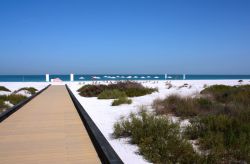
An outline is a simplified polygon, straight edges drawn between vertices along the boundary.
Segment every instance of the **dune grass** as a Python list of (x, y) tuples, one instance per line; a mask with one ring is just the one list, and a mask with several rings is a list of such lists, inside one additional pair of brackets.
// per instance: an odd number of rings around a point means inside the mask
[(209, 153), (207, 156), (211, 162), (216, 163), (249, 163), (250, 161), (250, 119), (249, 121), (250, 112), (249, 111), (246, 113), (244, 113), (240, 116), (234, 117), (226, 115), (212, 115), (204, 117), (200, 117), (195, 119), (191, 121), (191, 126), (188, 127), (185, 132), (189, 139), (198, 140), (201, 151), (208, 151)]
[(11, 104), (15, 105), (24, 100), (28, 98), (28, 97), (23, 95), (17, 94), (12, 94), (7, 96), (7, 102), (8, 100)]
[(121, 97), (126, 97), (126, 93), (117, 89), (112, 89), (114, 90), (105, 90), (98, 95), (98, 99), (117, 99)]
[[(20, 94), (16, 94), (20, 91), (24, 91), (23, 90), (28, 92), (33, 95), (34, 94), (36, 93), (37, 89), (36, 89), (32, 87), (26, 87), (22, 88), (16, 91), (11, 94), (7, 95), (0, 95), (0, 111), (2, 111), (8, 109), (10, 106), (5, 103), (7, 101), (14, 105), (15, 105), (28, 98), (27, 96)], [(0, 86), (0, 90), (1, 89), (5, 91), (10, 91), (7, 88), (3, 87)]]
[(117, 106), (123, 104), (131, 104), (132, 102), (132, 100), (127, 98), (126, 96), (124, 97), (120, 97), (112, 102), (112, 106)]
[(145, 87), (141, 84), (136, 82), (127, 81), (125, 82), (119, 82), (115, 84), (103, 85), (85, 85), (79, 89), (78, 88), (79, 95), (83, 96), (84, 97), (98, 97), (98, 99), (115, 99), (112, 103), (111, 105), (113, 106), (117, 106), (123, 104), (131, 104), (133, 100), (127, 98), (130, 97), (135, 97), (142, 96), (153, 93), (153, 92), (158, 91), (156, 88), (149, 88)]
[(156, 100), (153, 105), (157, 114), (160, 115), (174, 114), (176, 116), (190, 119), (191, 125), (185, 130), (185, 134), (189, 140), (198, 140), (200, 150), (204, 153), (204, 158), (208, 159), (209, 163), (250, 163), (250, 89), (250, 85), (232, 86), (216, 85), (205, 88), (202, 92), (200, 96), (196, 98), (186, 97), (182, 97), (174, 95), (168, 97), (162, 100)]
[(25, 88), (21, 88), (14, 92), (18, 93), (20, 91), (26, 91), (30, 93), (32, 95), (34, 95), (37, 91), (37, 89), (33, 87), (23, 87)]
[(9, 89), (3, 86), (0, 86), (0, 91), (12, 92), (9, 90)]
[(132, 102), (132, 101), (130, 98), (129, 100), (125, 92), (115, 89), (112, 90), (105, 90), (98, 95), (98, 99), (116, 99), (112, 102), (112, 106), (117, 106), (123, 104), (131, 104)]
[(101, 85), (85, 85), (79, 89), (78, 90), (79, 94), (84, 97), (97, 97), (103, 92), (109, 90), (118, 90), (121, 92), (125, 92), (126, 96), (131, 97), (135, 97), (142, 96), (148, 94), (150, 94), (158, 90), (155, 88), (149, 88), (145, 87), (139, 83), (135, 82), (125, 81), (127, 82), (118, 82), (117, 84)]
[(82, 86), (80, 89), (76, 90), (80, 93), (78, 94), (84, 97), (98, 97), (99, 94), (105, 90), (109, 89), (104, 85), (86, 85)]
[(3, 102), (5, 101), (1, 99), (0, 100), (0, 113), (4, 111), (5, 109), (9, 108), (9, 106)]
[(145, 87), (141, 88), (128, 88), (121, 90), (125, 92), (128, 97), (137, 97), (142, 96), (153, 93), (154, 92), (158, 90), (153, 88), (148, 88)]
[(150, 114), (142, 110), (139, 114), (132, 113), (129, 117), (121, 120), (117, 122), (114, 126), (114, 132), (113, 134), (114, 138), (120, 138), (129, 137), (131, 138), (130, 142), (133, 144), (137, 144), (139, 148), (139, 153), (143, 155), (146, 159), (153, 163), (196, 163), (202, 159), (196, 154), (192, 147), (192, 145), (182, 136), (180, 132), (180, 128), (178, 124), (171, 123), (168, 119)]
[(176, 116), (184, 118), (188, 118), (200, 115), (205, 115), (209, 113), (217, 113), (223, 110), (223, 106), (217, 103), (212, 102), (210, 99), (207, 99), (202, 97), (193, 99), (194, 98), (188, 97), (183, 97), (176, 95), (171, 95), (164, 99), (163, 100), (159, 99), (155, 100), (153, 104), (153, 108), (154, 108), (156, 113), (160, 115), (164, 114), (168, 115), (169, 114), (173, 114)]
[(214, 85), (216, 86), (211, 86), (201, 91), (200, 97), (195, 98), (187, 97), (183, 97), (176, 95), (171, 95), (164, 99), (163, 100), (159, 99), (154, 101), (153, 106), (157, 114), (173, 114), (179, 117), (186, 118), (196, 116), (216, 114), (229, 114), (234, 115), (244, 110), (249, 107), (250, 103), (250, 85), (240, 86), (232, 86)]
[(27, 98), (26, 96), (14, 94), (9, 94), (11, 95), (1, 95), (0, 98), (0, 111), (2, 112), (4, 110), (8, 109), (10, 106), (6, 104), (5, 105), (5, 101), (9, 101), (11, 104), (15, 105), (24, 100)]
[(22, 95), (18, 94), (11, 94), (9, 95), (2, 95), (0, 96), (0, 100), (4, 101), (8, 101), (12, 104), (15, 105), (24, 100), (27, 99), (27, 96)]

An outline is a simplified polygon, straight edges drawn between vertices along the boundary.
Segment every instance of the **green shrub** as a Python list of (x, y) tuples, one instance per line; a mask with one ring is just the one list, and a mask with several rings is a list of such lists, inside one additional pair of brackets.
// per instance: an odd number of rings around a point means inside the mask
[(27, 91), (28, 92), (32, 95), (34, 95), (36, 93), (37, 89), (32, 87), (25, 87), (20, 89), (14, 92), (17, 93), (20, 91)]
[(201, 90), (201, 94), (205, 95), (210, 96), (216, 100), (216, 101), (225, 102), (226, 102), (229, 95), (229, 94), (233, 92), (233, 88), (231, 86), (219, 85), (213, 85), (215, 86), (211, 86), (207, 88), (202, 91)]
[(98, 95), (98, 99), (116, 99), (122, 97), (126, 97), (126, 96), (125, 92), (119, 91), (121, 90), (114, 89), (112, 90), (105, 90)]
[(9, 89), (3, 86), (0, 86), (0, 91), (12, 92), (9, 90)]
[(135, 82), (125, 81), (127, 82), (118, 82), (117, 84), (101, 85), (86, 85), (78, 89), (79, 94), (84, 97), (96, 97), (104, 91), (107, 90), (118, 90), (122, 92), (125, 92), (128, 97), (132, 97), (141, 96), (148, 94), (150, 94), (153, 92), (157, 91), (157, 89), (151, 88), (147, 88), (140, 84)]
[(0, 100), (0, 105), (1, 107), (4, 103), (4, 102), (1, 98)]
[(114, 131), (113, 135), (115, 138), (130, 137), (132, 144), (137, 144), (139, 148), (139, 152), (149, 161), (155, 163), (198, 163), (201, 159), (194, 151), (191, 144), (187, 142), (187, 141), (180, 133), (180, 128), (178, 124), (174, 124), (169, 121), (164, 117), (158, 117), (154, 115), (146, 113), (144, 110), (139, 115), (131, 114), (129, 118), (121, 120), (114, 125)]
[(250, 162), (250, 122), (249, 115), (250, 117), (250, 112), (241, 115), (246, 118), (244, 120), (240, 117), (233, 117), (225, 115), (215, 115), (202, 117), (191, 122), (191, 126), (188, 127), (185, 132), (187, 136), (191, 139), (199, 139), (200, 147), (202, 150), (206, 150), (210, 151), (209, 158), (211, 158), (217, 163), (231, 163), (243, 161)]
[(7, 96), (6, 97), (6, 101), (8, 101), (12, 104), (15, 105), (24, 100), (28, 98), (27, 97), (23, 95), (17, 94), (12, 94)]
[(7, 101), (7, 95), (0, 95), (0, 100), (5, 101)]
[[(198, 98), (185, 97), (181, 97), (176, 95), (171, 95), (166, 98), (162, 100), (155, 100), (153, 104), (153, 108), (154, 108), (157, 114), (173, 114), (179, 117), (183, 117), (183, 118), (196, 116), (201, 115), (225, 114), (230, 115), (235, 115), (243, 111), (247, 108), (250, 108), (250, 87), (248, 86), (233, 87), (225, 86), (218, 86), (219, 89), (215, 91), (211, 91), (211, 92), (206, 89), (202, 91), (202, 97)], [(213, 86), (212, 86), (208, 88), (213, 88)]]
[(199, 148), (203, 154), (202, 161), (201, 163), (250, 163), (250, 89), (250, 85), (232, 86), (217, 85), (206, 88), (201, 92), (201, 97), (197, 98), (184, 98), (174, 95), (170, 96), (163, 100), (156, 100), (153, 105), (157, 114), (168, 114), (170, 113), (182, 117), (189, 117), (191, 125), (185, 130), (185, 135), (191, 140), (198, 140)]
[(79, 89), (78, 90), (79, 94), (84, 97), (96, 97), (102, 92), (106, 89), (107, 89), (106, 85), (85, 85)]
[(237, 115), (243, 111), (250, 108), (250, 85), (234, 86), (230, 86), (216, 85), (208, 88), (202, 91), (201, 94), (207, 99), (213, 102), (212, 109), (217, 111), (215, 112), (219, 114), (224, 114), (234, 116), (232, 115)]
[(215, 101), (223, 103), (227, 103), (232, 101), (236, 101), (242, 103), (249, 103), (250, 101), (250, 85), (234, 86), (216, 85), (209, 87), (200, 92), (202, 93), (201, 94), (206, 96), (208, 97), (212, 97)]
[(198, 105), (200, 106), (198, 107), (205, 109), (209, 109), (213, 106), (213, 102), (209, 99), (205, 98), (196, 98), (198, 99), (194, 99), (192, 100), (196, 100)]
[(0, 95), (0, 111), (4, 111), (2, 110), (9, 108), (9, 106), (3, 102), (8, 101), (12, 104), (15, 105), (24, 100), (28, 98), (27, 97), (23, 95), (15, 94), (12, 94), (8, 95)]
[(137, 97), (142, 96), (153, 93), (153, 92), (157, 91), (157, 89), (151, 88), (126, 88), (128, 89), (123, 89), (124, 93), (125, 92), (128, 97)]
[(136, 82), (128, 81), (124, 81), (126, 82), (119, 82), (115, 84), (110, 84), (107, 86), (111, 89), (118, 89), (123, 90), (121, 89), (136, 88), (143, 88), (145, 87), (141, 84)]
[(125, 82), (119, 82), (116, 84), (112, 84), (108, 86), (109, 88), (118, 89), (125, 92), (128, 97), (135, 97), (142, 96), (153, 93), (153, 92), (158, 91), (156, 88), (149, 88), (145, 87), (141, 84), (136, 82), (127, 81)]
[(119, 97), (119, 98), (115, 100), (112, 102), (112, 106), (117, 106), (123, 104), (131, 104), (132, 102), (132, 100), (127, 98), (128, 97)]
[(197, 105), (195, 100), (194, 102), (192, 98), (184, 98), (177, 95), (170, 95), (170, 96), (163, 100), (158, 100), (154, 101), (153, 106), (153, 107), (158, 115), (167, 114), (173, 114), (179, 117), (187, 117), (196, 116), (198, 113), (197, 109), (195, 106)]
[(0, 113), (4, 111), (3, 110), (7, 109), (8, 108), (10, 107), (4, 103), (4, 100), (0, 99)]

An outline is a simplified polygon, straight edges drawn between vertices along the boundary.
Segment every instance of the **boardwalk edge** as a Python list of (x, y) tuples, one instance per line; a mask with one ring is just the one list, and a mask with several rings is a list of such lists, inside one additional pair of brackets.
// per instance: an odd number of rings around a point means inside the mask
[(18, 110), (26, 104), (37, 96), (48, 88), (50, 88), (48, 87), (52, 85), (50, 84), (41, 90), (35, 93), (35, 94), (20, 102), (14, 106), (10, 108), (8, 108), (4, 113), (3, 111), (0, 115), (0, 123), (16, 112)]
[(109, 143), (106, 139), (93, 121), (85, 110), (82, 106), (69, 88), (67, 84), (66, 87), (75, 106), (87, 131), (89, 135), (101, 161), (105, 164), (123, 164), (122, 160), (120, 158)]

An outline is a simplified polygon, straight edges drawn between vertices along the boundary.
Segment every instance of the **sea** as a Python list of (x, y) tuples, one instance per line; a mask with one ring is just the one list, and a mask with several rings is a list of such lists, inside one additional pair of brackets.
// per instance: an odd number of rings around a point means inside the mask
[[(91, 74), (93, 75), (87, 74), (81, 74), (77, 75), (74, 75), (74, 81), (94, 81), (92, 80), (98, 81), (102, 81), (119, 80), (117, 81), (124, 80), (186, 80), (217, 80), (222, 79), (220, 80), (232, 79), (239, 80), (250, 79), (250, 75), (194, 75), (188, 74), (184, 75), (180, 74), (132, 74)], [(0, 75), (0, 82), (44, 82), (47, 80), (46, 79), (45, 75)], [(59, 78), (63, 81), (70, 81), (70, 75), (50, 75), (50, 80), (55, 78)]]

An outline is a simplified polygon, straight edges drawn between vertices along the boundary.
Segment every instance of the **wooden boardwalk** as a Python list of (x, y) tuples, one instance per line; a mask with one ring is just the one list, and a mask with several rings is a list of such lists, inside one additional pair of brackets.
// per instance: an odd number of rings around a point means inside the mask
[(91, 141), (85, 128), (84, 127), (80, 118), (67, 91), (65, 86), (51, 86), (46, 90), (16, 112), (0, 124), (0, 163), (7, 164), (15, 163), (18, 164), (37, 163), (41, 164), (50, 163), (60, 164), (65, 163), (84, 163), (88, 164), (97, 163), (101, 163), (99, 158)]

